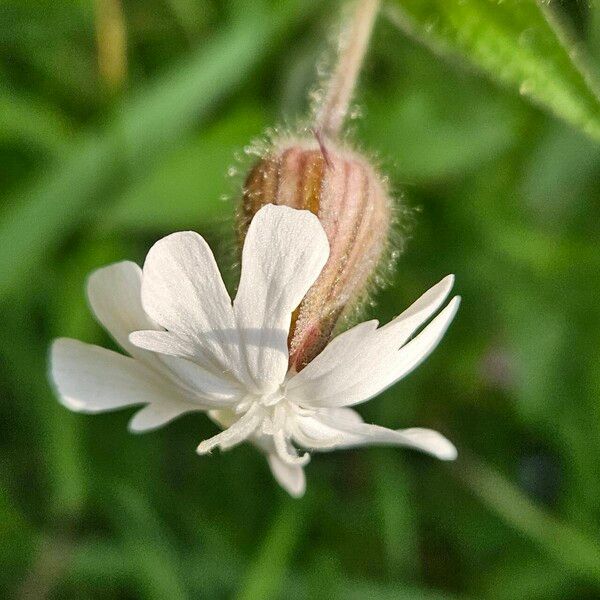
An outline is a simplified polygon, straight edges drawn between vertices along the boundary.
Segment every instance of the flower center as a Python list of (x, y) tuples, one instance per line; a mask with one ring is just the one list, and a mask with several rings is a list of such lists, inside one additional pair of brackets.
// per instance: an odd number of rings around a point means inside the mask
[(268, 408), (273, 407), (285, 399), (285, 393), (283, 388), (281, 385), (279, 388), (271, 392), (264, 394), (259, 394), (253, 393), (247, 395), (240, 400), (235, 407), (235, 414), (243, 414), (248, 412), (254, 405), (261, 407)]
[(225, 428), (223, 432), (201, 443), (197, 450), (202, 454), (209, 452), (217, 446), (224, 450), (255, 436), (269, 438), (278, 457), (289, 465), (305, 465), (309, 460), (309, 453), (299, 455), (291, 440), (297, 431), (296, 422), (299, 416), (311, 415), (316, 411), (303, 408), (287, 398), (285, 392), (285, 386), (281, 385), (276, 391), (260, 394), (252, 393), (245, 396), (237, 403), (230, 418), (217, 417), (217, 421)]

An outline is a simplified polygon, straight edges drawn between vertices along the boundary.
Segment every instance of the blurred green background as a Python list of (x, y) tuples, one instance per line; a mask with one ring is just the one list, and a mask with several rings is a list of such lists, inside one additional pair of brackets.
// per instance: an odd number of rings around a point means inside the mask
[(600, 597), (600, 145), (600, 108), (596, 83), (600, 61), (600, 6), (586, 1), (390, 0), (378, 21), (357, 98), (360, 115), (350, 126), (350, 138), (382, 164), (396, 193), (406, 245), (390, 283), (367, 312), (386, 322), (448, 272), (454, 272), (463, 302), (457, 318), (438, 350), (414, 374), (360, 409), (365, 418), (390, 427), (427, 426), (442, 430), (460, 449), (457, 463), (445, 464), (409, 451), (382, 448), (316, 455), (307, 470), (308, 495), (297, 502), (278, 489), (262, 456), (249, 446), (201, 459), (193, 450), (215, 428), (198, 412), (153, 433), (132, 437), (125, 427), (132, 410), (92, 417), (71, 414), (57, 403), (46, 381), (48, 343), (59, 335), (112, 346), (87, 310), (84, 294), (85, 275), (95, 267), (126, 258), (141, 262), (153, 241), (177, 229), (197, 229), (215, 247), (224, 270), (231, 261), (232, 218), (245, 167), (244, 147), (272, 125), (292, 123), (307, 112), (307, 95), (339, 14), (339, 3), (295, 0), (1, 0), (0, 7), (0, 331), (0, 594), (7, 598), (236, 599), (591, 599)]

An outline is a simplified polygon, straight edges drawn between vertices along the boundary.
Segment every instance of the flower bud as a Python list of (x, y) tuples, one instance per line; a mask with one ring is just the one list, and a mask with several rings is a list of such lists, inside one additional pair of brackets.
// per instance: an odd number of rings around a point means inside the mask
[(270, 203), (308, 210), (317, 215), (327, 235), (330, 246), (330, 256), (321, 274), (293, 314), (289, 337), (290, 367), (299, 371), (323, 349), (329, 340), (336, 323), (365, 297), (367, 288), (387, 245), (391, 221), (391, 205), (386, 188), (380, 176), (362, 155), (329, 142), (325, 145), (316, 138), (299, 140), (279, 140), (251, 170), (245, 181), (241, 217), (242, 238), (254, 215), (264, 205)]

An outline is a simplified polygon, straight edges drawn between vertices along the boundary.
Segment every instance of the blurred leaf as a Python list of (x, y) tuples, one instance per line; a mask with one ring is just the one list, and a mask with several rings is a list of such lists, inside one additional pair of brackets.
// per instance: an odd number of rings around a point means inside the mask
[(126, 191), (108, 211), (103, 211), (99, 217), (103, 228), (132, 230), (145, 229), (173, 230), (192, 227), (198, 222), (209, 223), (223, 219), (224, 207), (223, 196), (227, 194), (232, 186), (227, 175), (228, 168), (234, 163), (234, 152), (241, 148), (265, 128), (265, 119), (259, 110), (237, 110), (220, 121), (183, 148), (170, 155), (151, 173), (143, 177)]
[[(39, 405), (45, 415), (47, 454), (50, 458), (47, 465), (51, 468), (50, 479), (53, 485), (53, 510), (60, 516), (66, 515), (72, 517), (81, 509), (87, 497), (90, 485), (88, 477), (89, 462), (82, 439), (84, 417), (72, 413), (58, 403), (53, 389), (45, 395), (38, 394)], [(51, 335), (72, 337), (85, 340), (92, 340), (98, 329), (90, 315), (83, 282), (92, 268), (112, 261), (118, 253), (116, 248), (117, 243), (100, 245), (96, 244), (86, 244), (82, 250), (72, 253), (67, 261), (59, 267), (53, 279), (54, 287), (51, 301), (48, 308), (48, 315), (51, 322)], [(39, 387), (44, 389), (48, 388), (48, 384), (44, 380)], [(42, 359), (47, 360), (45, 351)], [(43, 372), (47, 371), (47, 364)]]
[(505, 100), (496, 96), (477, 81), (449, 73), (444, 74), (439, 65), (416, 64), (412, 61), (412, 74), (397, 83), (403, 92), (396, 97), (375, 97), (368, 102), (368, 119), (359, 125), (369, 146), (376, 148), (382, 156), (392, 158), (398, 180), (403, 184), (450, 177), (463, 177), (466, 172), (474, 170), (484, 162), (492, 160), (512, 146), (518, 138), (519, 116)]
[(8, 59), (9, 68), (14, 68), (20, 75), (24, 75), (28, 85), (33, 84), (47, 93), (49, 88), (60, 96), (63, 102), (70, 103), (79, 110), (85, 105), (96, 104), (98, 100), (98, 82), (95, 70), (94, 44), (81, 43), (93, 37), (93, 3), (73, 1), (53, 2), (49, 0), (36, 0), (28, 2), (14, 2), (3, 0), (0, 4), (0, 37), (3, 53)]
[(525, 597), (529, 600), (556, 600), (566, 597), (574, 586), (573, 578), (561, 569), (557, 569), (551, 561), (543, 561), (537, 556), (533, 559), (524, 559), (522, 555), (515, 555), (512, 551), (510, 556), (501, 562), (498, 568), (491, 572), (485, 572), (481, 574), (481, 581), (477, 588), (479, 590), (478, 597), (484, 597), (488, 600), (521, 600)]
[(560, 521), (548, 514), (536, 505), (517, 488), (499, 474), (482, 463), (467, 462), (463, 459), (459, 476), (473, 492), (491, 509), (511, 526), (537, 544), (541, 550), (563, 567), (582, 579), (600, 584), (600, 547), (596, 541), (571, 526)]
[(536, 222), (553, 230), (561, 232), (578, 223), (587, 221), (586, 204), (595, 194), (594, 184), (598, 181), (600, 173), (600, 147), (584, 137), (580, 133), (564, 127), (550, 129), (542, 135), (539, 143), (533, 151), (524, 169), (522, 188), (525, 202)]
[(212, 531), (208, 537), (202, 537), (202, 545), (193, 545), (185, 555), (184, 571), (186, 575), (186, 582), (192, 591), (194, 597), (231, 597), (238, 585), (242, 574), (248, 561), (247, 556), (242, 553), (241, 548), (228, 542), (225, 538), (223, 528)]
[(77, 581), (81, 580), (104, 588), (110, 583), (124, 585), (136, 577), (132, 572), (133, 566), (127, 561), (123, 559), (123, 550), (117, 542), (113, 540), (109, 542), (100, 538), (89, 538), (78, 542), (74, 548), (72, 560), (68, 570), (68, 578)]
[(385, 548), (388, 571), (391, 578), (409, 578), (411, 573), (415, 572), (419, 559), (417, 521), (410, 487), (411, 483), (408, 472), (403, 463), (401, 457), (394, 456), (393, 460), (390, 451), (378, 451), (374, 456), (374, 461), (372, 472), (376, 489), (376, 500), (381, 522), (381, 536)]
[(389, 13), (394, 22), (405, 31), (414, 36), (437, 52), (458, 54), (493, 78), (518, 90), (520, 94), (531, 99), (595, 139), (600, 141), (600, 104), (597, 85), (590, 74), (583, 70), (579, 48), (558, 29), (554, 17), (552, 27), (547, 18), (548, 11), (533, 0), (394, 0)]
[(30, 566), (30, 570), (20, 585), (15, 597), (21, 600), (31, 600), (44, 599), (52, 596), (70, 563), (72, 555), (72, 544), (61, 531), (54, 534), (42, 534), (38, 540), (36, 554)]
[(597, 4), (590, 4), (591, 8), (589, 18), (589, 38), (588, 42), (591, 55), (596, 61), (600, 60), (600, 11)]
[(34, 553), (36, 539), (34, 526), (30, 523), (17, 505), (14, 497), (10, 495), (6, 480), (4, 476), (0, 482), (0, 534), (2, 557), (2, 568), (0, 572), (0, 584), (4, 590), (10, 589), (15, 581), (15, 577), (19, 577)]
[(55, 110), (39, 101), (4, 91), (0, 93), (0, 141), (14, 141), (29, 147), (42, 150), (52, 157), (56, 157), (66, 151), (73, 132), (66, 119)]
[(170, 535), (145, 497), (133, 487), (116, 483), (115, 488), (115, 502), (106, 506), (112, 510), (111, 517), (117, 528), (123, 541), (122, 556), (123, 561), (130, 565), (130, 572), (145, 597), (154, 600), (186, 600), (189, 596), (184, 586), (180, 569), (180, 560), (171, 542)]
[(188, 37), (193, 38), (200, 30), (202, 25), (206, 24), (208, 10), (205, 4), (198, 3), (194, 0), (163, 0), (171, 12), (179, 27), (185, 32)]
[(236, 600), (267, 600), (277, 597), (290, 564), (292, 554), (304, 527), (304, 505), (300, 502), (286, 498), (282, 508), (277, 514), (271, 527), (259, 548), (257, 555), (249, 567), (244, 580), (236, 596)]
[[(22, 325), (28, 321), (27, 317), (22, 317), (21, 310), (32, 310), (28, 304), (12, 311), (12, 322), (0, 330), (0, 356), (3, 362), (8, 365), (11, 378), (11, 386), (15, 394), (33, 413), (35, 419), (28, 424), (33, 430), (31, 435), (42, 443), (35, 448), (30, 459), (42, 458), (47, 471), (44, 475), (50, 490), (50, 511), (53, 516), (70, 518), (81, 508), (85, 495), (85, 476), (76, 431), (74, 426), (75, 416), (67, 412), (55, 399), (47, 380), (47, 348), (44, 340), (33, 336), (31, 331)], [(38, 497), (44, 504), (43, 509), (47, 509), (48, 498), (43, 494)]]
[(365, 599), (374, 600), (457, 600), (460, 598), (466, 600), (465, 596), (459, 596), (449, 593), (416, 586), (408, 586), (403, 583), (383, 584), (355, 581), (348, 581), (341, 584), (338, 598), (341, 600), (363, 600)]
[(90, 134), (75, 145), (72, 154), (55, 169), (44, 177), (31, 189), (9, 200), (9, 208), (0, 222), (0, 272), (4, 274), (0, 282), (0, 299), (17, 289), (29, 275), (32, 269), (61, 238), (86, 217), (85, 209), (91, 204), (110, 196), (117, 174), (129, 168), (134, 173), (142, 172), (167, 150), (177, 145), (181, 138), (248, 74), (253, 67), (272, 47), (280, 33), (300, 17), (302, 2), (285, 3), (286, 10), (271, 14), (269, 19), (250, 17), (205, 45), (184, 64), (179, 64), (118, 110), (113, 124), (97, 135)]

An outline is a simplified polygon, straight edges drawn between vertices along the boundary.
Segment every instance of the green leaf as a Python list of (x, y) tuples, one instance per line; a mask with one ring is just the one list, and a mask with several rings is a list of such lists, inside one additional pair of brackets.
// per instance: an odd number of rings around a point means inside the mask
[(460, 56), (495, 80), (518, 90), (523, 95), (580, 129), (596, 140), (600, 140), (600, 102), (597, 86), (590, 74), (585, 70), (581, 56), (583, 52), (567, 35), (558, 22), (554, 13), (531, 0), (395, 0), (390, 6), (389, 13), (393, 21), (407, 33), (416, 37), (435, 51)]

